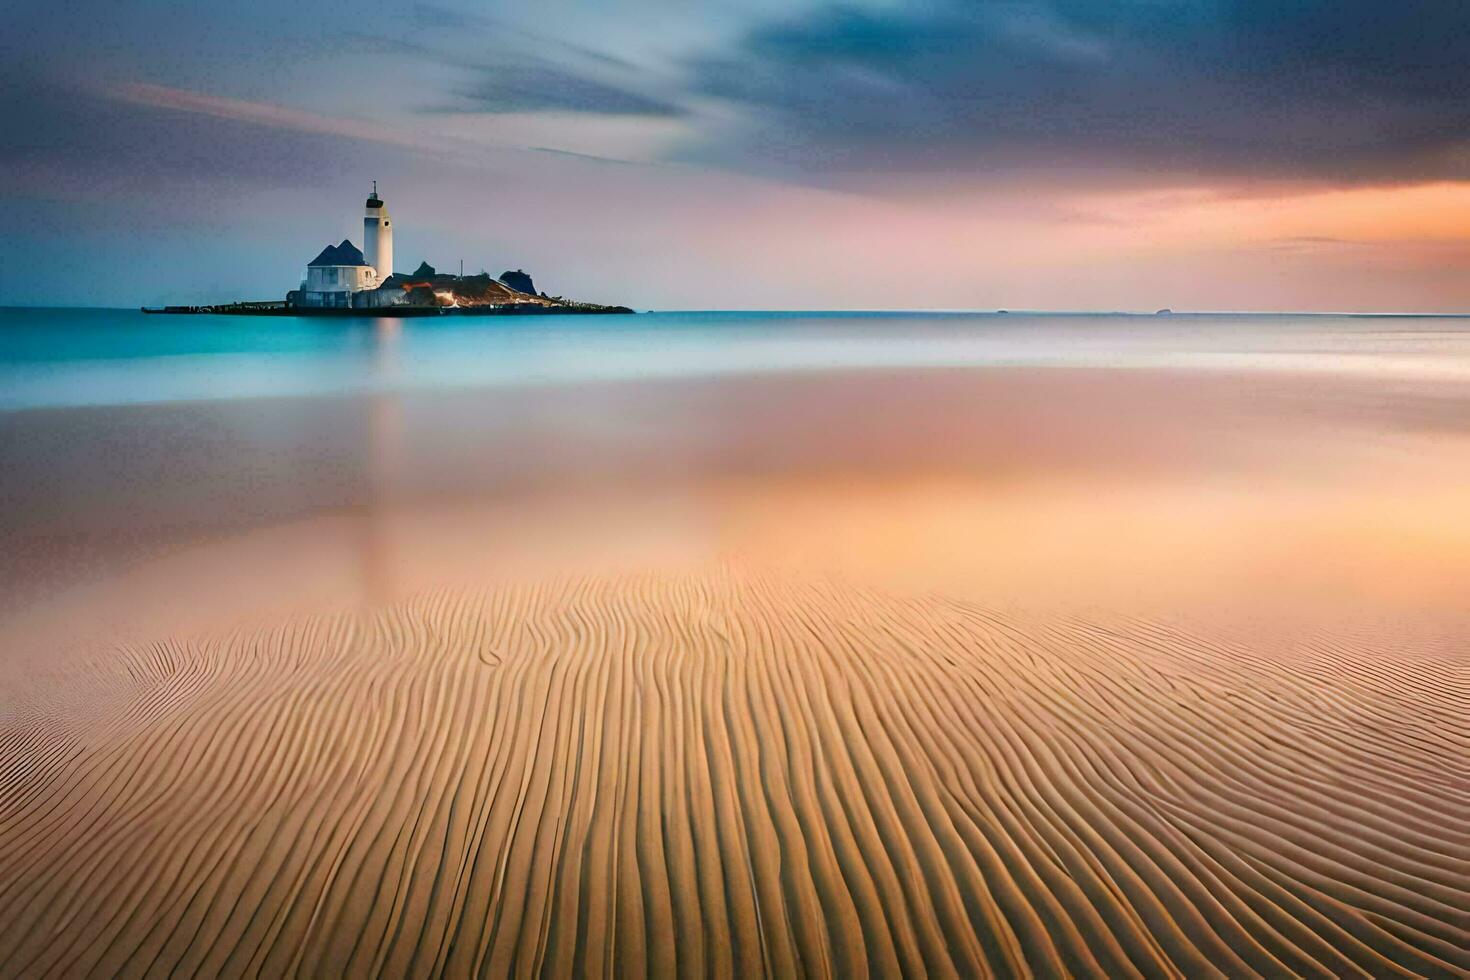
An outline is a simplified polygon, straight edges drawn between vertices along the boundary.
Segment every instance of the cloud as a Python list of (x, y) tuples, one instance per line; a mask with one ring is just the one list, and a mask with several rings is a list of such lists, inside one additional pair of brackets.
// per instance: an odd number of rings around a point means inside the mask
[(415, 148), (424, 146), (421, 138), (396, 131), (393, 127), (376, 122), (324, 115), (275, 104), (222, 97), (148, 83), (127, 83), (109, 93), (118, 100), (138, 105), (196, 114), (272, 128)]
[(620, 68), (631, 69), (636, 67), (632, 62), (615, 54), (576, 43), (568, 38), (564, 32), (540, 33), (503, 18), (491, 16), (479, 11), (469, 12), (434, 3), (420, 2), (412, 7), (416, 23), (423, 32), (431, 34), (448, 29), (463, 37), (472, 37), (478, 42), (491, 41), (509, 36), (515, 38), (517, 46), (534, 45), (538, 51), (557, 51), (571, 54), (586, 60)]
[(535, 112), (569, 112), (595, 114), (673, 117), (684, 113), (673, 103), (541, 61), (523, 60), (480, 69), (473, 83), (457, 90), (456, 94), (461, 101), (450, 110), (504, 113)]
[(1287, 249), (1327, 247), (1358, 247), (1381, 243), (1373, 243), (1332, 236), (1314, 235), (1298, 235), (1278, 238), (1268, 243), (1269, 246)]
[(1385, 3), (1380, 0), (1051, 0), (937, 0), (879, 10), (837, 5), (754, 27), (732, 48), (692, 59), (693, 90), (744, 108), (748, 126), (697, 152), (707, 160), (726, 155), (804, 172), (994, 172), (1032, 169), (1131, 171), (1154, 180), (1161, 175), (1375, 181), (1470, 177), (1470, 19), (1460, 2)]
[[(189, 201), (209, 200), (221, 186), (250, 189), (319, 186), (338, 179), (360, 161), (371, 160), (381, 174), (436, 145), (430, 140), (409, 140), (364, 124), (270, 104), (217, 97), (183, 89), (144, 83), (69, 84), (22, 73), (0, 74), (0, 118), (7, 120), (6, 134), (0, 138), (0, 170), (6, 173), (0, 196), (62, 201), (116, 201), (145, 196), (158, 208), (175, 214)], [(427, 153), (437, 161), (464, 155), (465, 151)]]
[(544, 35), (483, 13), (466, 13), (426, 2), (413, 7), (418, 29), (411, 38), (354, 33), (352, 39), (372, 50), (388, 52), (449, 71), (462, 80), (450, 87), (450, 101), (431, 97), (426, 111), (503, 114), (544, 112), (657, 117), (679, 117), (685, 112), (674, 100), (649, 92), (669, 85), (628, 60), (554, 35)]

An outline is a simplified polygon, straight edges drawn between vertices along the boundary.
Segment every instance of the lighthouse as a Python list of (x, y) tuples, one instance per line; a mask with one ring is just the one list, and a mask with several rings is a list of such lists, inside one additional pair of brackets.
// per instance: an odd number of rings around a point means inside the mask
[(391, 221), (386, 206), (377, 193), (376, 181), (373, 181), (373, 191), (366, 201), (364, 223), (364, 241), (366, 262), (376, 270), (378, 281), (382, 282), (393, 273), (393, 253)]

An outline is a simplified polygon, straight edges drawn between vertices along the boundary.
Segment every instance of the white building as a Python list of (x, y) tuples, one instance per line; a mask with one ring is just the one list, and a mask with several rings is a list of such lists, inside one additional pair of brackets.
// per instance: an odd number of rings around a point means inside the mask
[(377, 287), (379, 283), (376, 271), (365, 259), (362, 252), (348, 240), (344, 239), (339, 245), (326, 247), (307, 267), (307, 273), (295, 298), (295, 305), (306, 307), (333, 307), (346, 308), (352, 306), (352, 294)]
[(366, 201), (364, 223), (364, 245), (366, 262), (375, 269), (380, 282), (393, 275), (393, 238), (390, 218), (385, 203), (379, 198), (374, 180), (372, 193)]

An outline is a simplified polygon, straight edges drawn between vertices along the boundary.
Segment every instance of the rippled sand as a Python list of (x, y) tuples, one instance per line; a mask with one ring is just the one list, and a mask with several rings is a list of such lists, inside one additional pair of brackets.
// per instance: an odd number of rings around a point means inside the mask
[(431, 594), (371, 615), (297, 619), (271, 629), (135, 647), (36, 689), (11, 710), (0, 773), (0, 915), (7, 937), (2, 974), (459, 974), (914, 975), (1452, 975), (1470, 969), (1464, 909), (1470, 908), (1470, 682), (1459, 637), (1324, 636), (1272, 650), (1134, 621), (1023, 620), (940, 598), (898, 599), (855, 587), (725, 569), (701, 575), (591, 578), (474, 593)]
[(1392, 392), (1367, 384), (1007, 372), (778, 381), (419, 400), (149, 407), (0, 416), (0, 451), (29, 481), (0, 486), (0, 584), (0, 976), (694, 975), (1470, 976), (1470, 660), (1467, 400), (1456, 388)]

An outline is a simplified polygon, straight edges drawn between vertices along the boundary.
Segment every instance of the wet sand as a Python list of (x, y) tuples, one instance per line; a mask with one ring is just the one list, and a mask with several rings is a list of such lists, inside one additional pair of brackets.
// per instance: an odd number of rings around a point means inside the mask
[(777, 975), (1469, 975), (1470, 616), (1460, 584), (1469, 576), (1470, 397), (1450, 385), (1314, 377), (1056, 370), (902, 372), (401, 396), (23, 412), (0, 416), (0, 449), (24, 479), (5, 481), (6, 601), (0, 627), (0, 974)]

